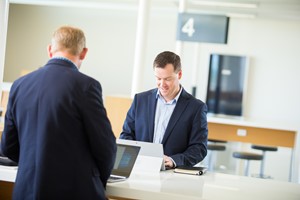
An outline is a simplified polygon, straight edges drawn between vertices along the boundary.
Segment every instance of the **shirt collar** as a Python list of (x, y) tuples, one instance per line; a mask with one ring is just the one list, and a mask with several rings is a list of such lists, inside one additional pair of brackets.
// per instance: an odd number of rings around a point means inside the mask
[[(173, 100), (170, 101), (170, 104), (175, 103), (177, 102), (181, 93), (183, 88), (182, 87), (180, 84), (180, 90)], [(159, 90), (160, 89), (157, 89), (156, 98), (156, 99), (160, 98), (163, 99), (163, 98), (160, 93)]]
[(78, 69), (77, 65), (72, 61), (69, 59), (65, 57), (59, 56), (55, 56), (50, 59), (57, 59), (66, 61), (71, 63)]

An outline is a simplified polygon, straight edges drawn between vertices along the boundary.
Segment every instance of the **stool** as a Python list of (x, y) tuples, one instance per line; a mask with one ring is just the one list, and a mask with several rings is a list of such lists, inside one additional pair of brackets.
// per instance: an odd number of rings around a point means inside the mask
[(227, 143), (227, 141), (214, 139), (208, 139), (209, 142), (216, 143)]
[(268, 176), (264, 175), (265, 158), (266, 152), (267, 151), (277, 151), (278, 149), (277, 147), (265, 146), (256, 145), (252, 145), (251, 147), (252, 149), (261, 150), (262, 152), (262, 156), (263, 156), (260, 168), (260, 173), (258, 177), (263, 178), (271, 178), (271, 176)]
[[(225, 151), (226, 147), (225, 145), (215, 144), (218, 143), (226, 143), (226, 141), (219, 140), (209, 139), (207, 140), (210, 142), (216, 143), (214, 144), (208, 144), (207, 147), (208, 150), (213, 151)], [(211, 170), (213, 170), (213, 162), (212, 164), (213, 156), (213, 152), (212, 151), (210, 155), (209, 158), (208, 163), (210, 171)]]
[(233, 157), (246, 160), (245, 170), (244, 171), (244, 175), (247, 176), (249, 175), (249, 168), (250, 160), (262, 160), (263, 158), (264, 157), (260, 154), (253, 153), (247, 152), (233, 152)]

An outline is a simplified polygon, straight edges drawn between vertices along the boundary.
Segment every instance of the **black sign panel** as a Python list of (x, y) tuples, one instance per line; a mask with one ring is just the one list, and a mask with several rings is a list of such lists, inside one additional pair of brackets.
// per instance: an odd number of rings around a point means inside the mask
[(179, 13), (178, 19), (177, 34), (177, 40), (186, 41), (198, 42), (209, 43), (219, 43), (226, 44), (228, 35), (229, 17), (217, 15), (205, 15), (199, 14), (183, 13)]

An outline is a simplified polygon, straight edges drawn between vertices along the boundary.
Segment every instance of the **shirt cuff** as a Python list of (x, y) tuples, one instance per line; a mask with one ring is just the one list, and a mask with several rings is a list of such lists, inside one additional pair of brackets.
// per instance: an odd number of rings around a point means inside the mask
[(172, 160), (174, 167), (172, 168), (176, 168), (176, 166), (177, 166), (175, 161), (170, 157), (168, 157)]

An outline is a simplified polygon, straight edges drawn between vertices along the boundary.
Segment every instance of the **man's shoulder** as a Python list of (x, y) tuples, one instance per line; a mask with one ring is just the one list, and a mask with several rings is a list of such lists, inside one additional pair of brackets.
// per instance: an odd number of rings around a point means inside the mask
[(187, 100), (192, 103), (197, 105), (201, 105), (205, 104), (203, 101), (195, 97), (189, 93), (185, 90), (183, 88), (181, 95), (182, 98)]
[(36, 82), (36, 77), (34, 76), (39, 73), (40, 69), (36, 69), (38, 70), (35, 70), (18, 78), (13, 82), (11, 87), (10, 90), (11, 91), (12, 91), (16, 88), (17, 88), (25, 83), (32, 82), (32, 81)]
[(157, 89), (155, 88), (156, 89), (152, 89), (138, 93), (137, 92), (136, 96), (141, 97), (146, 97), (150, 95), (156, 94), (157, 93)]

